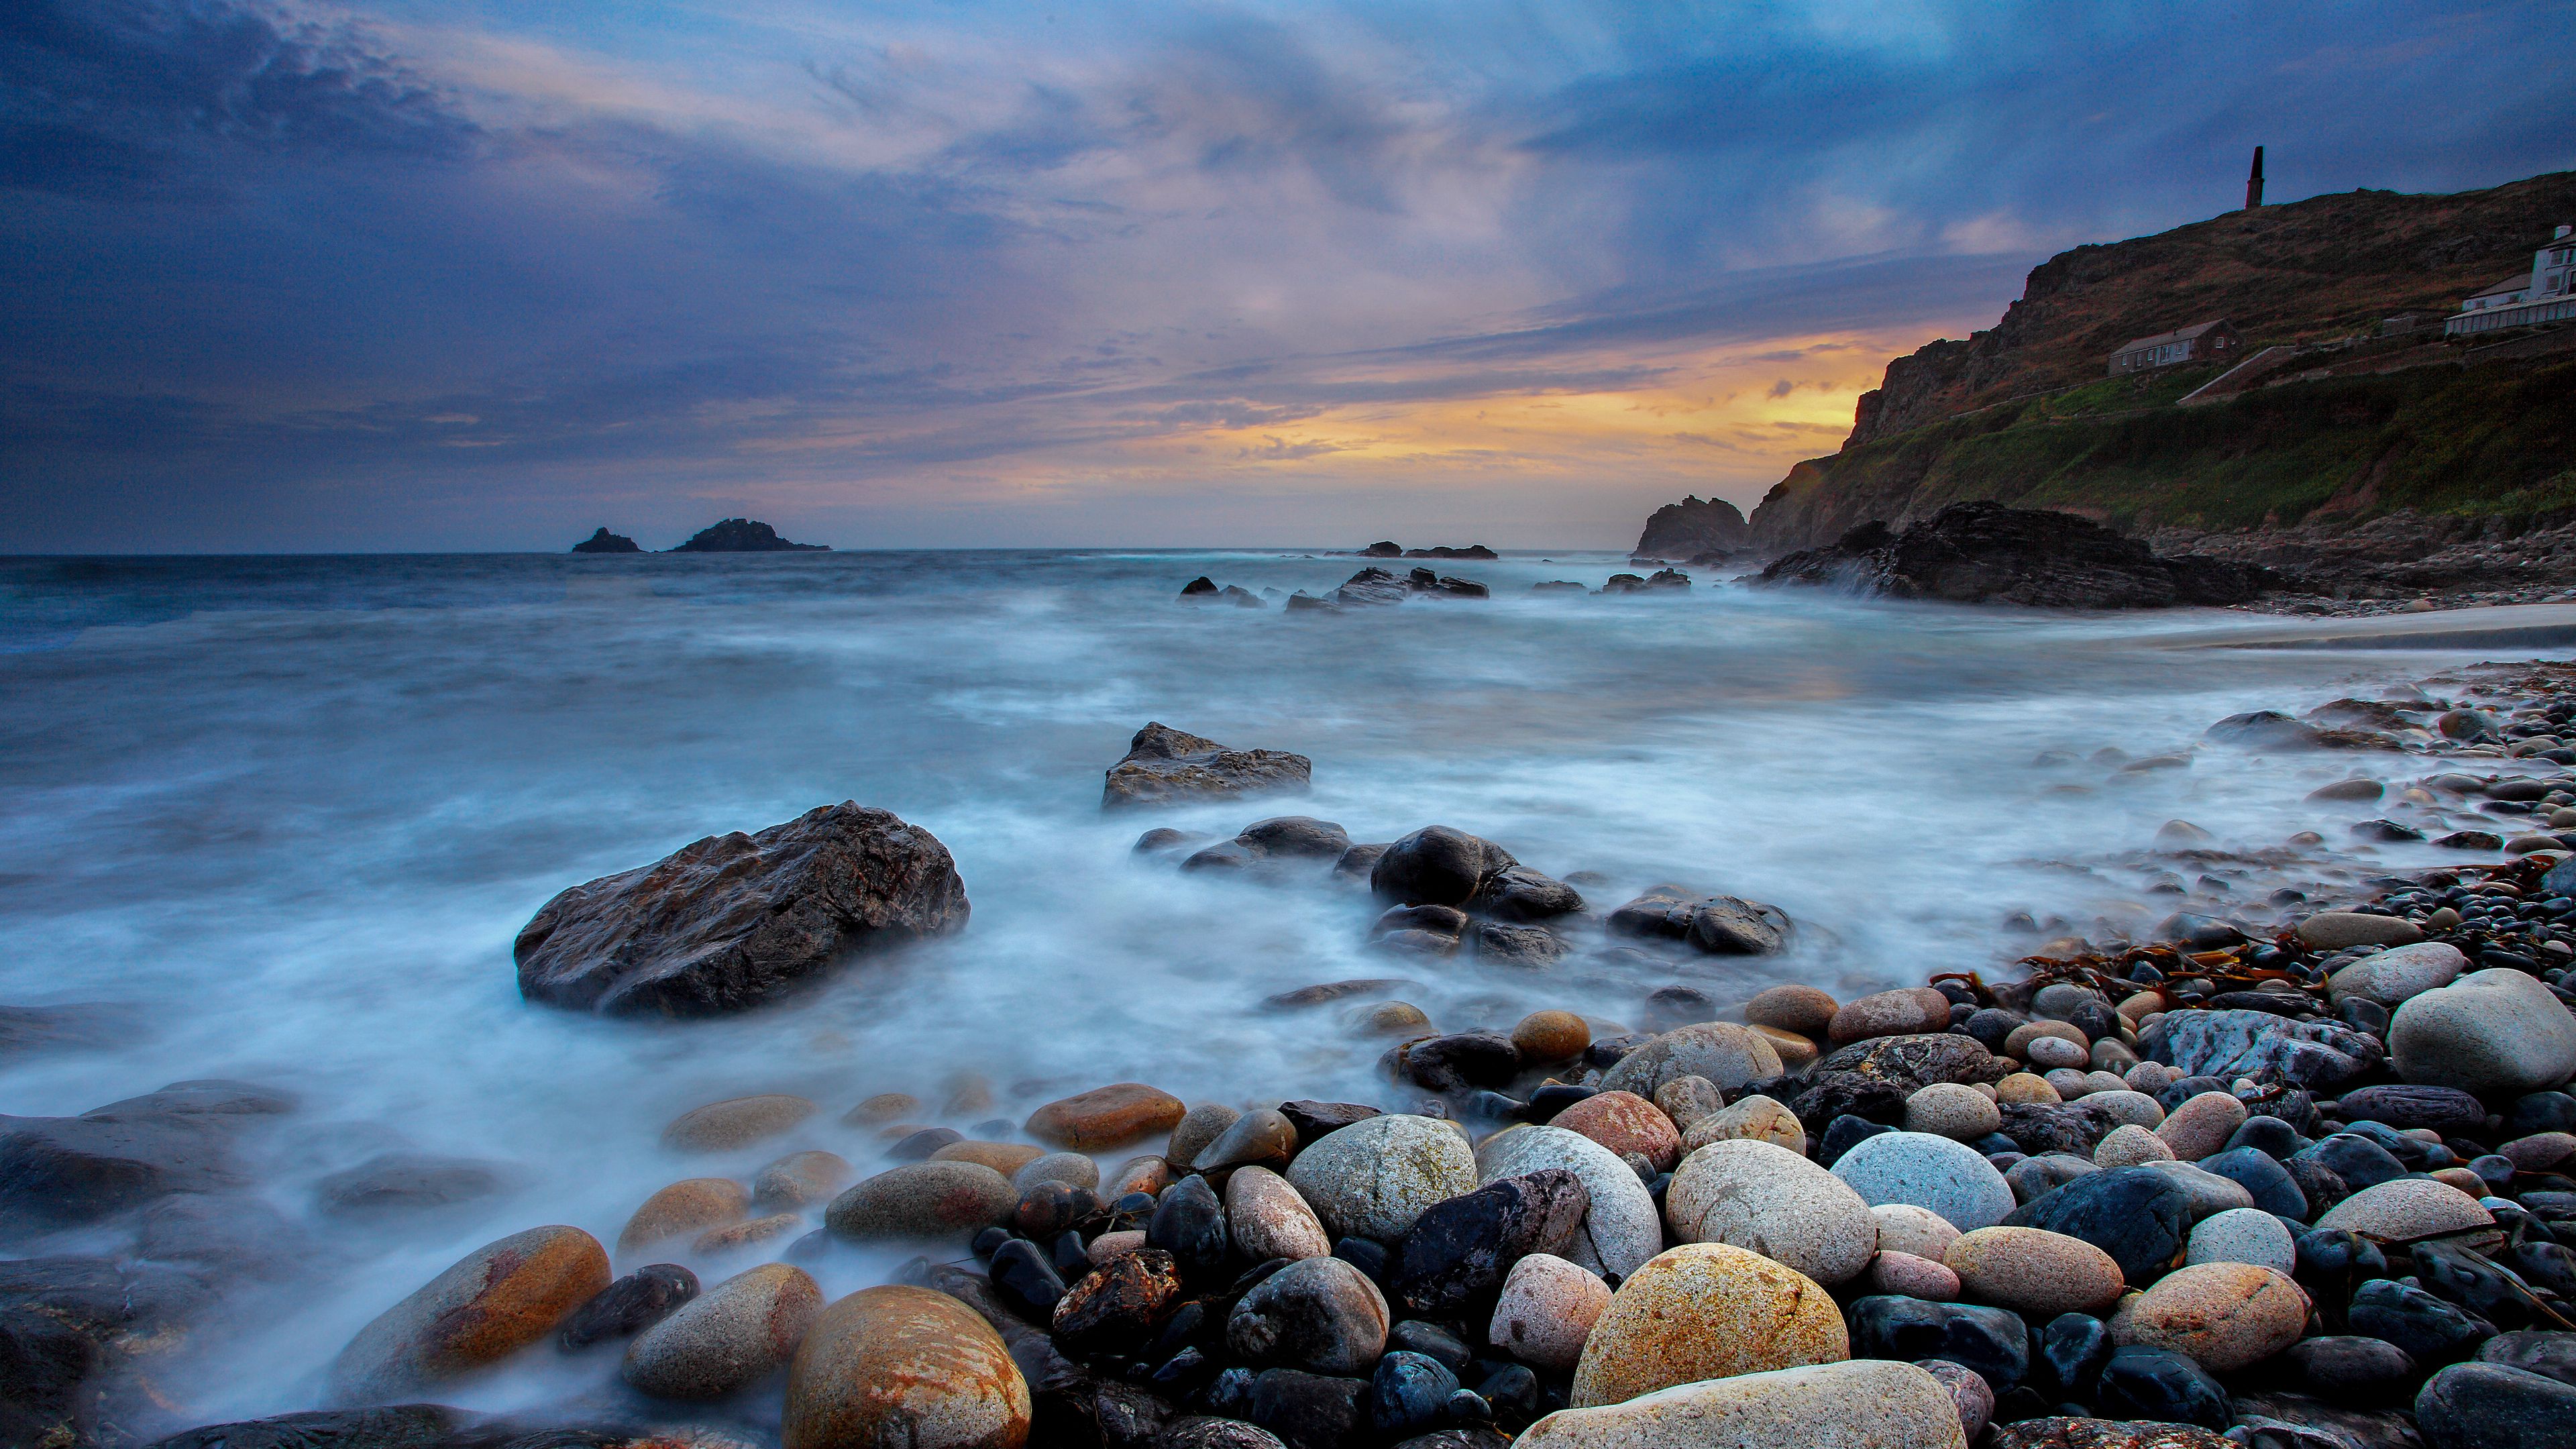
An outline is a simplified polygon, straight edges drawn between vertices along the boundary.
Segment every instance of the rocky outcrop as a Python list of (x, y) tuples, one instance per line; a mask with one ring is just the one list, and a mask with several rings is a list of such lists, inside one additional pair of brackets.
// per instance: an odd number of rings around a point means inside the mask
[(1975, 502), (1955, 504), (1898, 534), (1882, 523), (1862, 524), (1828, 546), (1789, 554), (1762, 570), (1760, 583), (1824, 585), (1895, 597), (2009, 603), (2041, 607), (2099, 609), (2235, 604), (2256, 597), (2272, 584), (2273, 575), (2257, 566), (2195, 556), (2162, 559), (2143, 544), (2075, 515)]
[(1416, 597), (1443, 598), (1490, 598), (1490, 588), (1479, 582), (1436, 574), (1428, 568), (1416, 568), (1401, 576), (1373, 566), (1357, 572), (1336, 591), (1329, 602), (1342, 607), (1396, 605)]
[(670, 551), (710, 553), (733, 552), (830, 551), (826, 545), (796, 543), (781, 538), (770, 524), (746, 519), (734, 518), (724, 520), (701, 531)]
[(1704, 500), (1692, 496), (1657, 509), (1650, 517), (1633, 552), (1639, 557), (1696, 560), (1705, 555), (1732, 554), (1750, 546), (1751, 536), (1747, 521), (1735, 505), (1719, 499)]
[(1133, 737), (1129, 753), (1106, 773), (1103, 808), (1179, 803), (1190, 800), (1224, 798), (1266, 791), (1305, 791), (1311, 783), (1312, 761), (1303, 755), (1264, 749), (1238, 750), (1152, 721)]
[(703, 838), (655, 864), (571, 887), (545, 904), (519, 933), (514, 948), (521, 990), (529, 1000), (611, 1014), (705, 1015), (743, 1009), (775, 998), (862, 948), (961, 929), (970, 907), (948, 851), (934, 836), (886, 811), (842, 802), (757, 833)]
[(244, 1186), (249, 1178), (234, 1149), (238, 1133), (255, 1119), (291, 1110), (293, 1098), (245, 1083), (209, 1080), (177, 1083), (156, 1092), (99, 1107), (75, 1117), (0, 1117), (0, 1234), (93, 1222), (180, 1193), (203, 1194)]
[(601, 526), (588, 538), (574, 545), (569, 552), (577, 554), (628, 554), (642, 552), (635, 541), (630, 537), (611, 533), (605, 526)]
[(1490, 547), (1480, 544), (1471, 544), (1463, 547), (1449, 546), (1436, 546), (1405, 550), (1402, 557), (1413, 558), (1495, 560), (1500, 556)]

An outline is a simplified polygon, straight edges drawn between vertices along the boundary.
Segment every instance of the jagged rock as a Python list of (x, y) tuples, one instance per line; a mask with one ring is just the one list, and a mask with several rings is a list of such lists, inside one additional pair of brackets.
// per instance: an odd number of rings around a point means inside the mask
[(1490, 588), (1480, 582), (1436, 574), (1428, 568), (1414, 568), (1404, 576), (1373, 566), (1360, 570), (1334, 592), (1331, 602), (1344, 608), (1397, 605), (1415, 597), (1444, 598), (1490, 598)]
[(1306, 756), (1264, 749), (1239, 750), (1153, 722), (1134, 735), (1129, 753), (1106, 773), (1103, 808), (1174, 803), (1188, 800), (1222, 798), (1273, 790), (1303, 792), (1310, 786), (1312, 763)]
[(2275, 579), (2259, 566), (2198, 557), (2159, 558), (2147, 545), (2073, 514), (1973, 502), (1954, 503), (1900, 533), (1877, 521), (1852, 528), (1829, 546), (1791, 553), (1763, 569), (1759, 583), (1839, 586), (1897, 597), (2092, 609), (2234, 604), (2258, 597)]
[(2269, 1072), (2304, 1088), (2331, 1088), (2362, 1074), (2380, 1058), (2372, 1038), (2341, 1024), (2296, 1021), (2266, 1012), (2247, 1010), (2205, 1010), (2170, 1013), (2141, 1034), (2140, 1045), (2147, 1059), (2175, 1067), (2190, 1076), (2208, 1076), (2226, 1080)]
[(635, 541), (630, 537), (611, 533), (605, 526), (601, 526), (588, 538), (574, 545), (569, 552), (577, 554), (629, 554), (642, 552)]
[(1633, 553), (1646, 558), (1679, 558), (1695, 562), (1700, 555), (1715, 552), (1733, 552), (1747, 547), (1751, 541), (1747, 521), (1735, 505), (1719, 499), (1702, 500), (1694, 495), (1657, 509), (1648, 520)]
[(707, 837), (654, 864), (572, 887), (546, 903), (520, 932), (513, 948), (522, 992), (531, 1001), (610, 1014), (704, 1015), (743, 1009), (775, 998), (862, 947), (956, 931), (968, 920), (969, 903), (948, 851), (933, 835), (887, 812), (844, 801), (757, 833)]
[(697, 533), (671, 551), (709, 553), (732, 552), (830, 551), (826, 545), (792, 543), (780, 537), (770, 524), (740, 518), (723, 520)]

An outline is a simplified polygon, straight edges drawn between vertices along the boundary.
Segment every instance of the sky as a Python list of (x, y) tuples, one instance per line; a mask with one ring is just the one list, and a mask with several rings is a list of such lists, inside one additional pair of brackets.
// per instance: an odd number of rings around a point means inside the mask
[(2276, 201), (2356, 188), (2462, 190), (2576, 165), (2576, 89), (2563, 82), (2576, 5), (1956, 0), (1778, 3), (1064, 4), (390, 0), (14, 0), (0, 7), (0, 553), (558, 550), (603, 524), (658, 549), (733, 514), (836, 547), (1351, 546), (1378, 538), (1505, 547), (1625, 547), (1655, 505), (1695, 493), (1751, 505), (1798, 459), (1835, 451), (1888, 357), (1992, 323), (2032, 265), (2065, 246), (2150, 233), (2234, 207), (2258, 142)]

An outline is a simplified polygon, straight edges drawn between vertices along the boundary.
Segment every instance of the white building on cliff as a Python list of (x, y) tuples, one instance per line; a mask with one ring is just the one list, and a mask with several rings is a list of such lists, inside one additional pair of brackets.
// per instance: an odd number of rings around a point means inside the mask
[(2576, 227), (2559, 225), (2552, 240), (2536, 252), (2530, 273), (2511, 276), (2465, 300), (2460, 311), (2445, 322), (2445, 336), (2460, 336), (2544, 323), (2576, 320)]

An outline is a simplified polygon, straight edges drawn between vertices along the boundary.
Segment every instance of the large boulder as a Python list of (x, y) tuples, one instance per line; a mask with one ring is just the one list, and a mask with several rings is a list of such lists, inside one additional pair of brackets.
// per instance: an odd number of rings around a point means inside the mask
[(2556, 1087), (2576, 1074), (2576, 1019), (2547, 986), (2520, 970), (2490, 967), (2407, 999), (2392, 1018), (2388, 1039), (2397, 1072), (2408, 1082), (2510, 1097)]
[(177, 1193), (204, 1193), (243, 1185), (248, 1180), (233, 1151), (236, 1134), (254, 1118), (288, 1111), (293, 1098), (244, 1083), (209, 1080), (176, 1083), (146, 1095), (101, 1106), (74, 1118), (0, 1117), (0, 1230), (27, 1231), (89, 1222)]
[(1625, 1276), (1653, 1257), (1662, 1246), (1662, 1224), (1651, 1196), (1632, 1168), (1600, 1144), (1569, 1130), (1543, 1125), (1522, 1125), (1485, 1140), (1472, 1158), (1480, 1183), (1486, 1184), (1560, 1168), (1580, 1180), (1589, 1200), (1580, 1228), (1559, 1253), (1578, 1265), (1608, 1276)]
[(1568, 1403), (1577, 1409), (1624, 1402), (1674, 1385), (1848, 1359), (1851, 1348), (1842, 1313), (1826, 1289), (1793, 1270), (1750, 1251), (1719, 1243), (1691, 1243), (1665, 1251), (1643, 1265), (1622, 1283), (1590, 1333), (1573, 1378)]
[(2258, 596), (2277, 581), (2262, 567), (2196, 556), (2160, 558), (2145, 544), (2074, 514), (2014, 508), (1983, 500), (1952, 504), (1898, 532), (1877, 521), (1852, 528), (1831, 545), (1790, 553), (1764, 568), (1759, 583), (1826, 585), (1897, 597), (1972, 603), (1995, 602), (2054, 608), (2098, 609), (2237, 604)]
[(1626, 934), (1684, 940), (1706, 953), (1720, 955), (1765, 955), (1778, 953), (1786, 944), (1793, 925), (1787, 915), (1774, 906), (1728, 895), (1703, 895), (1675, 885), (1659, 885), (1615, 909), (1608, 918), (1610, 928)]
[(985, 1319), (957, 1299), (924, 1287), (889, 1285), (865, 1289), (832, 1303), (812, 1322), (790, 1366), (781, 1434), (783, 1449), (867, 1449), (899, 1444), (909, 1449), (1015, 1449), (1027, 1439), (1033, 1413), (1029, 1385), (1001, 1338)]
[(949, 853), (935, 837), (888, 812), (844, 801), (759, 832), (704, 838), (654, 864), (571, 887), (547, 902), (520, 932), (513, 947), (521, 990), (529, 1000), (610, 1014), (706, 1015), (749, 1008), (775, 998), (864, 947), (957, 931), (966, 923), (970, 905)]
[(1430, 826), (1410, 833), (1388, 846), (1371, 869), (1370, 885), (1377, 894), (1403, 905), (1467, 906), (1491, 880), (1517, 864), (1508, 851), (1493, 842), (1444, 826)]
[(1311, 786), (1312, 761), (1306, 756), (1266, 749), (1237, 749), (1151, 721), (1132, 738), (1129, 753), (1105, 773), (1103, 808), (1173, 804), (1196, 800), (1221, 799), (1269, 791), (1303, 792)]
[(2175, 1067), (2188, 1076), (2210, 1076), (2225, 1080), (2271, 1071), (2301, 1088), (2334, 1088), (2365, 1073), (2379, 1058), (2376, 1041), (2365, 1034), (2337, 1023), (2296, 1021), (2264, 1011), (2232, 1009), (2170, 1012), (2139, 1035), (2146, 1059)]
[(519, 1232), (474, 1251), (361, 1329), (333, 1363), (328, 1376), (330, 1398), (341, 1404), (384, 1402), (417, 1394), (501, 1359), (548, 1336), (558, 1324), (611, 1283), (608, 1253), (589, 1233), (570, 1226), (546, 1226)]
[(1951, 1395), (1931, 1373), (1916, 1365), (1885, 1360), (1855, 1360), (1789, 1368), (1681, 1384), (1615, 1404), (1558, 1411), (1538, 1421), (1516, 1443), (1518, 1449), (1966, 1449), (1963, 1424)]

